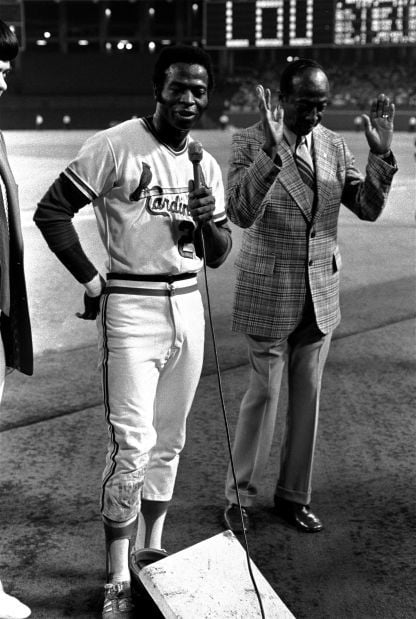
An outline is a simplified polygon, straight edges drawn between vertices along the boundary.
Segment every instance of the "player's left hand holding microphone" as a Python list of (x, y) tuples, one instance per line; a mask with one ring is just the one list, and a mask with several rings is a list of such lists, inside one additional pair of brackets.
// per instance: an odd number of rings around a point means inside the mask
[(100, 310), (100, 299), (105, 286), (105, 281), (101, 275), (97, 274), (92, 280), (84, 285), (86, 289), (84, 296), (84, 313), (78, 312), (77, 311), (76, 316), (81, 319), (88, 320), (95, 320)]
[(204, 186), (195, 189), (195, 185), (193, 180), (189, 180), (189, 196), (188, 207), (191, 215), (194, 221), (197, 225), (202, 225), (212, 221), (215, 208), (215, 199), (210, 189)]

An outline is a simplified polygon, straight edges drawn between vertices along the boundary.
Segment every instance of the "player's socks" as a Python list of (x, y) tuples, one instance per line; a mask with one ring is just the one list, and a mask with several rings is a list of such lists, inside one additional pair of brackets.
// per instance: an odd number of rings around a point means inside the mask
[(170, 501), (154, 501), (142, 499), (141, 506), (141, 511), (139, 515), (139, 522), (138, 539), (137, 548), (154, 548), (161, 549), (163, 528)]
[(115, 522), (103, 517), (104, 529), (105, 530), (107, 554), (107, 581), (113, 583), (130, 582), (129, 558), (129, 554), (131, 542), (137, 527), (137, 517), (135, 516), (130, 521), (122, 523)]

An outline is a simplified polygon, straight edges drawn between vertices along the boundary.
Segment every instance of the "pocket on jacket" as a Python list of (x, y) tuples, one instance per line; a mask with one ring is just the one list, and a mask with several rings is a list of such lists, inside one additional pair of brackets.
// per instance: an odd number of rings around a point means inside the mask
[(240, 252), (236, 260), (235, 265), (237, 269), (247, 272), (265, 275), (273, 275), (275, 262), (275, 257), (270, 255), (264, 255), (244, 252)]
[(340, 271), (342, 267), (342, 261), (340, 252), (338, 247), (334, 250), (333, 257), (333, 272), (335, 273)]

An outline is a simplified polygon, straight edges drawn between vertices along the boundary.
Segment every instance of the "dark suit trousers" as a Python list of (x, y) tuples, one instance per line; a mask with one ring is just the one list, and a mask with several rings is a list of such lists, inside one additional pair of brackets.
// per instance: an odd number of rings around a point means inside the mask
[[(304, 504), (309, 504), (311, 497), (311, 486), (314, 452), (317, 432), (322, 375), (329, 349), (332, 334), (323, 335), (316, 326), (313, 311), (309, 310), (294, 331), (287, 337), (280, 339), (265, 339), (247, 335), (249, 360), (251, 368), (248, 388), (241, 403), (233, 447), (233, 458), (242, 506), (249, 507), (255, 502), (270, 453), (272, 444), (282, 377), (286, 365), (288, 370), (288, 405), (285, 430), (281, 448), (280, 472), (275, 491), (276, 496)], [(236, 503), (235, 486), (230, 465), (227, 474), (225, 494), (228, 502)]]

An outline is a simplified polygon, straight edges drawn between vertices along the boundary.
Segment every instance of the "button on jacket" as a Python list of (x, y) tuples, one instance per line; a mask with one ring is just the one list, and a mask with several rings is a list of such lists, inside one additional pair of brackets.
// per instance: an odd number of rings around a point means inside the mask
[(339, 275), (341, 259), (337, 242), (337, 230), (340, 205), (343, 204), (363, 220), (374, 221), (381, 214), (386, 202), (393, 176), (397, 169), (393, 155), (388, 162), (370, 152), (365, 177), (358, 170), (343, 137), (319, 125), (312, 132), (312, 146), (316, 179), (316, 199), (312, 205), (297, 167), (290, 147), (284, 139), (279, 145), (274, 162), (261, 150), (264, 138), (261, 122), (253, 126), (234, 133), (228, 178), (227, 201), (227, 214), (233, 223), (244, 229), (242, 245), (236, 261), (237, 279), (233, 313), (233, 330), (252, 335), (278, 338), (287, 336), (299, 322), (303, 312), (308, 288), (312, 299), (318, 327), (325, 334), (333, 330), (340, 321), (339, 296)]

